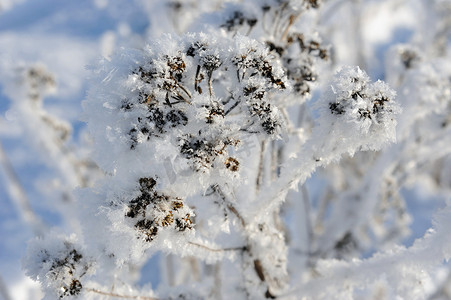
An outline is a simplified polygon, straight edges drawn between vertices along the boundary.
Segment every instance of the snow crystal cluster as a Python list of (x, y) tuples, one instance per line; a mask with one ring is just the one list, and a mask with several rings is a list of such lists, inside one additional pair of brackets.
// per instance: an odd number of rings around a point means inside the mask
[(337, 73), (331, 87), (332, 93), (332, 98), (329, 104), (330, 115), (331, 114), (341, 121), (333, 125), (338, 134), (343, 134), (347, 131), (353, 132), (356, 139), (362, 139), (363, 148), (377, 150), (387, 142), (392, 142), (396, 140), (395, 129), (396, 121), (394, 116), (400, 112), (400, 107), (394, 100), (396, 94), (387, 84), (381, 81), (370, 83), (370, 79), (367, 74), (358, 67), (345, 67)]

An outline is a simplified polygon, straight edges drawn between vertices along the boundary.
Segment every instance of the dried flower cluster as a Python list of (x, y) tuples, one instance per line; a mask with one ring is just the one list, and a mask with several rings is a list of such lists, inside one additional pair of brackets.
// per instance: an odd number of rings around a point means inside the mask
[[(238, 32), (252, 36), (251, 33), (254, 27), (267, 32), (265, 43), (270, 51), (278, 55), (283, 64), (287, 76), (292, 83), (293, 89), (297, 94), (303, 98), (309, 98), (312, 85), (318, 79), (318, 75), (315, 69), (319, 59), (325, 61), (329, 58), (329, 53), (328, 48), (321, 44), (321, 40), (314, 35), (309, 37), (295, 29), (295, 24), (301, 15), (310, 9), (318, 9), (320, 5), (319, 1), (270, 1), (261, 5), (260, 9), (250, 9), (249, 6), (255, 6), (255, 3), (248, 3), (238, 4), (231, 7), (229, 16), (220, 27), (225, 28), (228, 32), (236, 34)], [(260, 14), (254, 14), (257, 10)], [(272, 20), (271, 24), (268, 20)]]
[(157, 235), (159, 230), (170, 228), (176, 231), (192, 230), (194, 225), (192, 221), (193, 213), (184, 203), (183, 199), (177, 197), (173, 197), (160, 193), (155, 190), (156, 180), (152, 178), (140, 178), (139, 181), (141, 194), (129, 202), (126, 217), (131, 218), (136, 222), (134, 226), (140, 233), (143, 239), (148, 242), (152, 241)]
[(34, 278), (38, 278), (43, 284), (49, 292), (49, 296), (61, 298), (65, 298), (69, 296), (75, 296), (81, 293), (83, 287), (82, 282), (82, 278), (89, 273), (93, 271), (93, 264), (90, 260), (86, 258), (78, 248), (76, 241), (72, 237), (69, 239), (60, 239), (57, 237), (47, 237), (46, 239), (33, 241), (32, 247), (37, 251), (33, 255), (29, 255), (24, 259), (27, 264), (34, 265), (34, 269), (27, 269), (28, 275)]
[[(236, 157), (228, 155), (229, 150), (237, 148), (245, 135), (253, 134), (264, 135), (274, 138), (281, 133), (284, 121), (275, 104), (283, 91), (287, 89), (287, 83), (282, 71), (264, 46), (244, 37), (237, 38), (233, 41), (227, 38), (220, 42), (215, 37), (200, 34), (187, 36), (179, 39), (167, 39), (170, 45), (165, 54), (148, 52), (143, 54), (143, 62), (124, 81), (131, 91), (120, 103), (122, 116), (128, 119), (131, 127), (128, 131), (131, 149), (137, 148), (140, 144), (153, 143), (155, 139), (163, 140), (166, 135), (172, 135), (176, 138), (170, 142), (178, 146), (179, 155), (187, 159), (195, 171), (207, 170), (215, 166), (221, 166), (235, 172), (239, 164)], [(240, 124), (235, 121), (240, 116), (246, 116), (246, 122)]]
[(394, 102), (395, 92), (388, 87), (388, 85), (381, 81), (370, 83), (370, 79), (367, 74), (358, 67), (352, 68), (344, 68), (338, 73), (335, 81), (332, 86), (332, 91), (335, 97), (333, 101), (329, 103), (329, 107), (332, 114), (345, 118), (347, 122), (359, 124), (361, 129), (366, 132), (373, 129), (378, 126), (384, 127), (389, 123), (393, 121), (393, 116), (399, 112), (399, 106)]

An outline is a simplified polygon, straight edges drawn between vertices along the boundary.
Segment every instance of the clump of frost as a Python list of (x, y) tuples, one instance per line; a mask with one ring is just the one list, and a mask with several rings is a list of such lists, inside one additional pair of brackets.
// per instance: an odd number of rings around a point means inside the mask
[(94, 269), (92, 259), (88, 258), (79, 246), (75, 234), (68, 238), (57, 236), (49, 235), (44, 238), (37, 238), (29, 243), (28, 251), (23, 262), (26, 269), (26, 274), (41, 283), (43, 289), (46, 293), (46, 299), (64, 298), (68, 296), (77, 296), (82, 292), (83, 286), (83, 276), (93, 273)]
[[(358, 67), (344, 67), (336, 74), (331, 86), (331, 90), (326, 98), (328, 101), (324, 102), (321, 111), (319, 119), (321, 123), (320, 127), (324, 126), (332, 129), (331, 138), (344, 139), (348, 140), (349, 148), (359, 143), (362, 150), (379, 150), (383, 145), (396, 140), (395, 128), (396, 124), (395, 116), (400, 112), (400, 107), (394, 100), (396, 93), (385, 83), (379, 80), (377, 82), (371, 83), (368, 75)], [(353, 135), (349, 135), (350, 131)]]

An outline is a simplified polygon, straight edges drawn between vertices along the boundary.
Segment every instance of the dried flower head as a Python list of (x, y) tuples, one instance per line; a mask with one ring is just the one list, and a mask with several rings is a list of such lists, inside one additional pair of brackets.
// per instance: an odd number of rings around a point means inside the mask
[(157, 181), (153, 178), (139, 178), (140, 191), (140, 195), (129, 202), (127, 211), (125, 215), (129, 218), (134, 219), (134, 226), (139, 233), (140, 237), (149, 242), (155, 239), (160, 230), (171, 229), (177, 232), (182, 232), (188, 229), (193, 229), (193, 223), (191, 219), (194, 215), (193, 211), (185, 205), (183, 199), (165, 194), (157, 191), (156, 188)]

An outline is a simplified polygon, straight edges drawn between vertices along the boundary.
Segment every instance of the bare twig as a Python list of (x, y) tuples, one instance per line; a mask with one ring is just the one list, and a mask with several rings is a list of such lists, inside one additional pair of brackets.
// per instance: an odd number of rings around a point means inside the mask
[(282, 41), (284, 41), (286, 38), (288, 34), (289, 30), (293, 24), (294, 24), (301, 14), (297, 14), (295, 15), (291, 15), (289, 16), (289, 20), (287, 25), (282, 35), (281, 40)]
[[(186, 88), (182, 85), (179, 83), (177, 83), (177, 86), (184, 91), (187, 96), (191, 99), (192, 97), (191, 93), (189, 92), (187, 88)], [(188, 103), (191, 103), (187, 100), (184, 100)]]
[(237, 100), (239, 101), (237, 101), (223, 114), (226, 116), (235, 108), (236, 108), (241, 101)]
[(234, 214), (240, 221), (243, 227), (247, 226), (246, 225), (246, 223), (244, 219), (238, 211), (230, 200), (228, 200), (226, 196), (222, 190), (218, 185), (213, 185), (215, 186), (212, 186), (213, 191), (217, 193), (221, 198), (226, 205), (228, 210)]
[(207, 246), (200, 244), (192, 242), (187, 242), (190, 244), (207, 250), (213, 252), (219, 252), (236, 251), (242, 251), (247, 247), (241, 246), (243, 247), (237, 247), (221, 248), (217, 249), (211, 248)]
[(257, 192), (259, 191), (262, 183), (263, 179), (264, 156), (266, 145), (266, 141), (262, 141), (261, 144), (261, 148), (259, 162), (258, 172), (256, 180), (256, 188)]
[(142, 296), (134, 296), (117, 294), (112, 292), (107, 292), (96, 289), (90, 288), (85, 288), (86, 291), (102, 295), (107, 296), (120, 298), (127, 299), (147, 300), (158, 300), (158, 298)]
[(3, 148), (1, 141), (0, 144), (0, 163), (3, 167), (4, 171), (6, 184), (8, 192), (11, 198), (15, 203), (20, 213), (25, 222), (27, 222), (36, 235), (41, 236), (43, 235), (47, 227), (44, 223), (35, 213), (31, 206), (28, 198), (23, 187), (20, 182), (16, 174), (12, 165), (7, 157), (6, 153)]
[(194, 89), (197, 93), (201, 94), (201, 93), (198, 87), (199, 79), (198, 79), (200, 71), (200, 65), (198, 65), (196, 71), (196, 73), (194, 83)]
[(239, 213), (235, 207), (231, 204), (229, 203), (227, 206), (227, 207), (240, 221), (243, 227), (247, 226), (246, 225), (246, 223), (244, 219)]
[(314, 233), (312, 225), (312, 222), (310, 214), (311, 210), (309, 195), (307, 189), (303, 184), (301, 188), (302, 194), (302, 198), (304, 203), (305, 213), (305, 218), (306, 226), (308, 234), (308, 251), (310, 252), (312, 245), (312, 244), (314, 237)]

